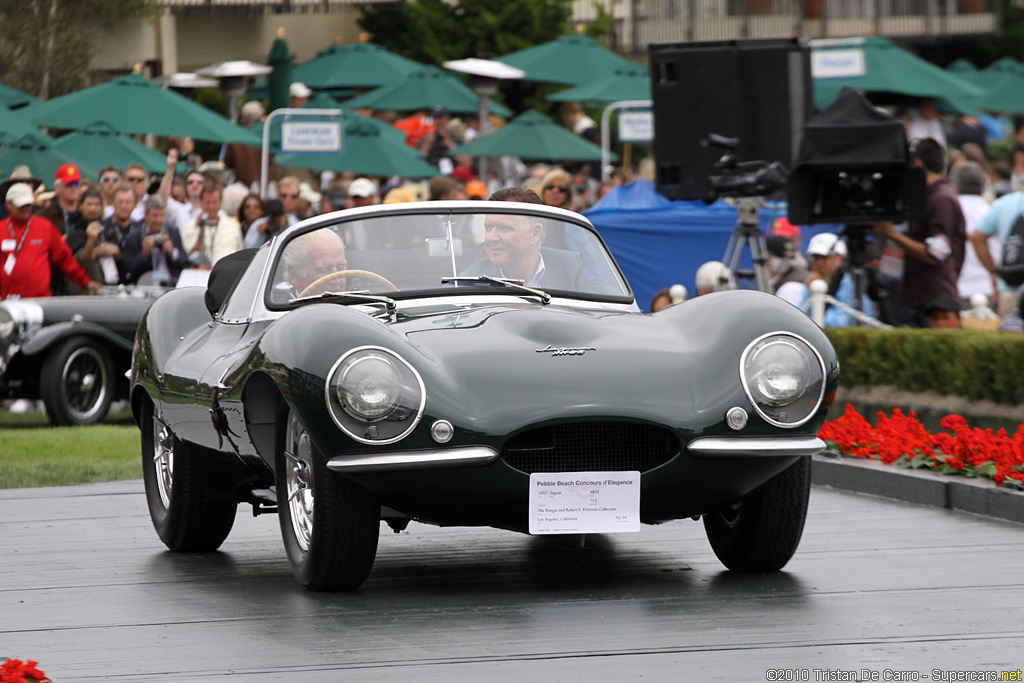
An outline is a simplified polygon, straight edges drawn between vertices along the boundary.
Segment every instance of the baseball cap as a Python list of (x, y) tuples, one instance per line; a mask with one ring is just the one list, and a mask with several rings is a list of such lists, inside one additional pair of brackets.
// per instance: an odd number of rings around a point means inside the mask
[(834, 254), (846, 256), (847, 252), (846, 244), (839, 239), (838, 235), (831, 233), (821, 233), (812, 237), (809, 242), (807, 252), (809, 255), (828, 256)]
[(696, 274), (695, 281), (698, 292), (714, 292), (737, 289), (737, 285), (730, 270), (724, 263), (717, 261), (709, 261), (700, 266)]
[(937, 309), (954, 311), (959, 313), (962, 309), (957, 298), (949, 294), (942, 294), (929, 301), (924, 307), (924, 311), (925, 315), (929, 315), (933, 310)]
[(437, 105), (432, 108), (431, 113), (431, 118), (448, 117), (451, 115), (448, 108), (442, 105)]
[(15, 183), (8, 189), (5, 200), (11, 203), (16, 207), (20, 208), (34, 203), (34, 195), (31, 186), (25, 183)]
[(63, 183), (80, 182), (81, 180), (81, 174), (79, 168), (76, 164), (68, 163), (59, 167), (56, 173), (55, 180)]
[(471, 180), (466, 185), (467, 195), (471, 198), (484, 199), (487, 195), (487, 188), (485, 183), (480, 180)]
[(291, 97), (302, 98), (309, 98), (312, 94), (312, 90), (303, 83), (301, 82), (292, 82), (289, 88), (289, 93)]
[(348, 195), (351, 197), (360, 197), (364, 198), (373, 196), (378, 193), (378, 188), (375, 182), (365, 177), (360, 177), (351, 182), (348, 189)]

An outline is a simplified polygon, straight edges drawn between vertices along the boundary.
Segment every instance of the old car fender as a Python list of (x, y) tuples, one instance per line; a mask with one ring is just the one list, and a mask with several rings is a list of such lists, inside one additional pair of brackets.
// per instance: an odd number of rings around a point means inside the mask
[(131, 351), (132, 346), (127, 340), (105, 328), (99, 325), (85, 321), (72, 321), (52, 325), (44, 328), (34, 335), (21, 346), (21, 353), (25, 356), (32, 356), (46, 352), (56, 344), (65, 339), (75, 336), (95, 337), (115, 348), (127, 352)]

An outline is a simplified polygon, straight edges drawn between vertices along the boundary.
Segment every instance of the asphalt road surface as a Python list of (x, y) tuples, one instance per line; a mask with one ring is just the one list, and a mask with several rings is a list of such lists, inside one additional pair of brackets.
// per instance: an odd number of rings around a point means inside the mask
[(140, 481), (61, 488), (0, 491), (0, 657), (35, 659), (56, 683), (103, 680), (176, 681), (231, 679), (238, 681), (676, 681), (991, 680), (1024, 667), (1024, 525), (815, 486), (803, 542), (784, 572), (768, 575), (734, 575), (724, 571), (706, 541), (701, 524), (685, 520), (622, 535), (580, 537), (532, 537), (490, 529), (442, 529), (415, 524), (398, 536), (383, 526), (376, 566), (361, 590), (350, 594), (310, 594), (295, 584), (286, 562), (275, 515), (253, 518), (244, 506), (221, 553), (179, 556), (165, 551), (150, 524)]

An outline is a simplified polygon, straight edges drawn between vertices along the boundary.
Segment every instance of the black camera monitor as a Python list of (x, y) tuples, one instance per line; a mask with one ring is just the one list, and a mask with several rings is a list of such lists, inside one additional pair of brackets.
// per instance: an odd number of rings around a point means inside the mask
[(708, 178), (719, 173), (715, 166), (723, 155), (722, 150), (703, 143), (711, 135), (739, 139), (736, 148), (731, 152), (737, 165), (755, 161), (778, 162), (787, 168), (791, 166), (800, 132), (812, 110), (812, 82), (810, 74), (810, 47), (804, 39), (758, 39), (651, 45), (649, 49), (655, 134), (654, 147), (658, 191), (671, 199), (711, 199), (716, 195)]
[(861, 92), (846, 87), (834, 103), (808, 121), (804, 129), (796, 162), (789, 176), (787, 190), (789, 220), (796, 224), (829, 223), (860, 223), (922, 219), (926, 209), (926, 190), (923, 170), (912, 165), (904, 127), (900, 121), (874, 107)]

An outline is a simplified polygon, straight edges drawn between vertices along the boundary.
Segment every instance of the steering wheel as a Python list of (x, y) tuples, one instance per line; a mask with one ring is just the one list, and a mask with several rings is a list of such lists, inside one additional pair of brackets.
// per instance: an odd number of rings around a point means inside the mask
[(374, 272), (363, 270), (341, 270), (321, 277), (310, 284), (299, 294), (299, 297), (304, 297), (308, 295), (320, 286), (334, 280), (346, 277), (361, 277), (377, 281), (388, 288), (392, 291), (398, 291), (398, 289), (394, 284), (384, 277)]

